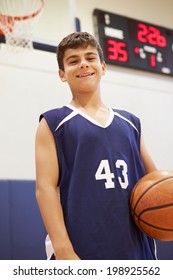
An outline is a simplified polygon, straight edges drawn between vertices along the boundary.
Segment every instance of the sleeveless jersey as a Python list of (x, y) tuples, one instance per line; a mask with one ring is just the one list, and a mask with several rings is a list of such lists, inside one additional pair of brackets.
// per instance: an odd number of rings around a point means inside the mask
[[(141, 127), (139, 118), (128, 112), (121, 110), (109, 109), (110, 113), (107, 123), (104, 128), (94, 120), (84, 113), (71, 105), (68, 105), (61, 108), (51, 110), (42, 114), (40, 118), (45, 118), (52, 133), (55, 141), (58, 156), (60, 173), (58, 185), (60, 192), (60, 198), (67, 230), (75, 251), (82, 260), (114, 260), (118, 259), (131, 260), (135, 260), (156, 259), (154, 240), (148, 237), (138, 230), (131, 217), (129, 209), (129, 198), (133, 187), (140, 178), (145, 175), (145, 172), (140, 153), (140, 145)], [(53, 249), (50, 249), (49, 254), (53, 253)], [(47, 244), (51, 245), (50, 239)]]

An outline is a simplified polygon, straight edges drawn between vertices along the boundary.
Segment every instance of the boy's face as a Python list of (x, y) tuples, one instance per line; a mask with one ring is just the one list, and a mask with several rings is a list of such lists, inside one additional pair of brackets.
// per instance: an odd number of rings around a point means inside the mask
[(64, 71), (60, 69), (59, 71), (59, 75), (61, 79), (64, 83), (66, 80), (70, 87), (73, 92), (77, 91), (78, 92), (82, 90), (83, 91), (92, 91), (97, 90), (101, 77), (101, 76), (105, 74), (106, 67), (105, 62), (101, 63), (100, 60), (97, 49), (94, 47), (89, 45), (89, 46), (85, 48), (81, 47), (74, 49), (67, 49), (65, 52), (63, 61), (64, 65)]

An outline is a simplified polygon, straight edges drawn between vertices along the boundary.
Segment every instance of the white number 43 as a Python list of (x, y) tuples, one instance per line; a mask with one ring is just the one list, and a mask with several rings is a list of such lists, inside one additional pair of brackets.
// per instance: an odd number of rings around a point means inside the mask
[[(115, 184), (113, 180), (115, 177), (114, 173), (111, 172), (109, 162), (106, 158), (105, 160), (101, 160), (101, 161), (96, 172), (95, 177), (96, 180), (105, 180), (105, 187), (106, 189), (115, 188)], [(115, 167), (122, 170), (122, 177), (118, 176), (118, 180), (122, 188), (125, 189), (127, 188), (129, 183), (128, 180), (127, 169), (127, 165), (125, 161), (123, 160), (117, 160), (115, 164)]]

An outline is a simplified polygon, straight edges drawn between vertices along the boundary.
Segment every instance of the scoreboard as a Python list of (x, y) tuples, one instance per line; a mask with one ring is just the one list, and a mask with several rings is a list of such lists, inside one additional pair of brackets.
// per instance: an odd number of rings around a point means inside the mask
[(97, 9), (95, 9), (93, 13), (94, 19), (94, 26), (95, 34), (103, 50), (105, 60), (108, 64), (125, 66), (157, 73), (170, 75), (173, 76), (173, 30), (138, 20)]

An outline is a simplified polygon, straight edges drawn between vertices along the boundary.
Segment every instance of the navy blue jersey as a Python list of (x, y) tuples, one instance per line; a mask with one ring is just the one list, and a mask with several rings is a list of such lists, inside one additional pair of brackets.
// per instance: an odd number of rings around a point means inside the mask
[(132, 220), (129, 209), (129, 198), (133, 187), (140, 178), (145, 175), (145, 172), (140, 153), (140, 143), (141, 129), (140, 120), (132, 114), (126, 111), (109, 109), (110, 113), (107, 123), (104, 128), (83, 112), (72, 106), (68, 105), (61, 108), (54, 109), (44, 113), (40, 116), (45, 118), (54, 137), (58, 156), (60, 172), (58, 185), (60, 190), (60, 198), (67, 230), (74, 249), (81, 259), (86, 260), (114, 260), (118, 259), (133, 260), (155, 259), (155, 242), (139, 231)]

